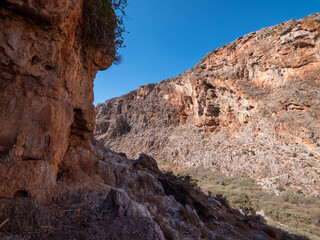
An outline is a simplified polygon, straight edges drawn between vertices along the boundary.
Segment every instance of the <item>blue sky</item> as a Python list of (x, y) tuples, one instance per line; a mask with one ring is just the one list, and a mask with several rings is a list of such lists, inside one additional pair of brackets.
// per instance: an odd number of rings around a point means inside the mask
[(320, 12), (320, 0), (311, 0), (298, 1), (276, 0), (263, 1), (259, 0), (128, 0), (126, 11), (128, 18), (125, 22), (125, 26), (130, 33), (124, 35), (126, 48), (120, 49), (119, 53), (122, 55), (122, 63), (115, 65), (104, 71), (99, 71), (94, 81), (95, 105), (108, 99), (125, 94), (145, 84), (157, 82), (177, 75), (193, 67), (201, 58), (214, 49), (230, 42), (241, 36), (268, 26), (272, 26), (293, 18), (298, 19), (313, 13)]

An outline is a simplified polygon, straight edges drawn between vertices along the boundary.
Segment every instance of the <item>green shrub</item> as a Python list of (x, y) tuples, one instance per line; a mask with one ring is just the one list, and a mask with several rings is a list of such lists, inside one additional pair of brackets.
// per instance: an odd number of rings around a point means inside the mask
[(127, 5), (127, 0), (84, 0), (83, 7), (83, 18), (81, 36), (81, 40), (85, 45), (90, 47), (97, 48), (103, 52), (111, 56), (116, 60), (120, 57), (116, 53), (119, 48), (124, 47), (123, 42), (123, 34), (126, 30), (123, 24), (123, 19), (125, 15), (124, 9)]
[(199, 190), (200, 190), (200, 187), (198, 185), (198, 180), (193, 178), (191, 175), (187, 174), (183, 175), (177, 174), (177, 177), (182, 180), (188, 183), (193, 187)]
[[(254, 212), (263, 209), (268, 219), (268, 224), (273, 224), (277, 221), (284, 225), (273, 225), (293, 234), (297, 234), (300, 238), (296, 239), (320, 239), (320, 199), (315, 197), (307, 196), (291, 191), (284, 191), (284, 186), (279, 185), (278, 190), (281, 192), (279, 197), (272, 193), (264, 192), (259, 185), (257, 185), (253, 179), (244, 179), (233, 177), (228, 177), (218, 172), (214, 172), (208, 169), (200, 168), (196, 169), (190, 169), (183, 172), (184, 175), (188, 175), (187, 179), (198, 179), (197, 185), (201, 187), (204, 191), (209, 192), (212, 196), (225, 205), (241, 210), (248, 215), (254, 214)], [(286, 184), (286, 186), (290, 186), (290, 184)], [(299, 236), (306, 236), (304, 238)]]
[(299, 189), (295, 192), (298, 194), (303, 194), (302, 190), (300, 189)]
[(277, 189), (279, 192), (283, 192), (287, 189), (285, 189), (284, 186), (280, 185), (277, 187)]
[(243, 213), (247, 215), (249, 214), (253, 214), (255, 213), (253, 205), (248, 195), (244, 193), (242, 193), (226, 192), (226, 193), (222, 195), (225, 197), (227, 202), (230, 207), (242, 210)]

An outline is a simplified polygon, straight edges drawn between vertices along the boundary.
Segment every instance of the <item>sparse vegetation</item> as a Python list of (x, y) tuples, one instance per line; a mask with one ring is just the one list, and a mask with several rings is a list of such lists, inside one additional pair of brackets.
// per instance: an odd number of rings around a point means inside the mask
[(233, 208), (240, 209), (245, 215), (252, 215), (259, 211), (263, 210), (267, 218), (268, 224), (273, 225), (290, 233), (299, 235), (308, 239), (320, 239), (320, 199), (313, 197), (304, 195), (297, 192), (287, 191), (283, 185), (278, 185), (279, 197), (272, 193), (264, 192), (259, 185), (257, 185), (253, 179), (242, 179), (234, 177), (228, 177), (220, 173), (200, 168), (185, 171), (179, 174), (188, 176), (195, 183), (205, 192)]
[(197, 182), (198, 184), (198, 180), (193, 178), (193, 177), (188, 174), (183, 175), (179, 174), (177, 174), (177, 177), (182, 180), (190, 184), (192, 187), (199, 188)]
[(119, 60), (119, 56), (117, 56), (117, 52), (118, 48), (124, 47), (123, 34), (126, 30), (123, 24), (124, 17), (126, 16), (124, 10), (127, 5), (127, 0), (84, 0), (83, 15), (83, 21), (82, 25), (81, 38), (82, 42), (89, 46), (100, 49), (107, 54), (114, 57), (115, 60)]
[(277, 188), (278, 191), (281, 192), (285, 191), (286, 189), (283, 187), (285, 186), (279, 185)]
[(255, 151), (251, 150), (248, 150), (242, 149), (242, 154), (244, 155), (246, 155), (253, 154), (251, 155), (255, 156)]

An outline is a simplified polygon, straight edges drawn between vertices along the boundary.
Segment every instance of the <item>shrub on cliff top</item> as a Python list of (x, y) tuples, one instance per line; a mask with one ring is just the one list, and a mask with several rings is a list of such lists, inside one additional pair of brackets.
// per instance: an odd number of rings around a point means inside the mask
[(83, 11), (83, 20), (82, 31), (81, 36), (82, 42), (91, 47), (97, 48), (109, 55), (114, 57), (116, 61), (118, 57), (117, 54), (117, 50), (122, 47), (124, 47), (123, 40), (123, 33), (126, 32), (125, 28), (123, 24), (123, 19), (125, 15), (124, 9), (127, 5), (127, 0), (84, 0)]

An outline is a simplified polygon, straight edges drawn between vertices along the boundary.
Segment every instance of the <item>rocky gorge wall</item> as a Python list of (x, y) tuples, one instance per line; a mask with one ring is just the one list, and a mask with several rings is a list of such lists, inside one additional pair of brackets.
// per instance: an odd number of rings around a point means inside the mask
[(102, 51), (88, 47), (80, 41), (82, 14), (82, 1), (29, 1), (7, 0), (1, 2), (0, 17), (0, 90), (0, 197), (12, 197), (20, 191), (24, 191), (32, 196), (43, 198), (56, 183), (59, 166), (67, 165), (68, 153), (74, 148), (79, 148), (84, 154), (90, 155), (91, 140), (94, 127), (93, 80), (98, 69), (106, 69), (112, 64), (112, 57), (103, 55)]
[(203, 166), (235, 176), (255, 178), (265, 189), (276, 191), (279, 187), (318, 196), (320, 192), (319, 176), (320, 142), (319, 102), (320, 96), (320, 14), (314, 14), (300, 20), (293, 20), (251, 33), (209, 53), (193, 68), (174, 78), (163, 81), (158, 84), (145, 85), (130, 93), (107, 101), (96, 108), (97, 122), (95, 133), (96, 139), (113, 150), (126, 153), (130, 157), (135, 157), (141, 150), (157, 158), (161, 167), (169, 169)]
[[(155, 158), (141, 153), (136, 160), (126, 158), (124, 154), (119, 154), (104, 148), (98, 141), (91, 141), (95, 123), (93, 101), (93, 79), (98, 69), (107, 69), (112, 63), (114, 57), (107, 53), (113, 52), (114, 45), (110, 44), (110, 49), (98, 49), (81, 40), (83, 21), (84, 2), (80, 0), (57, 1), (41, 0), (5, 0), (0, 3), (0, 152), (0, 239), (130, 239), (134, 240), (195, 239), (294, 239), (293, 236), (266, 225), (263, 219), (255, 216), (246, 216), (196, 189), (190, 184), (170, 174), (159, 171)], [(121, 131), (127, 131), (130, 127), (124, 124), (123, 119), (119, 118)], [(143, 90), (139, 96), (144, 98)]]

